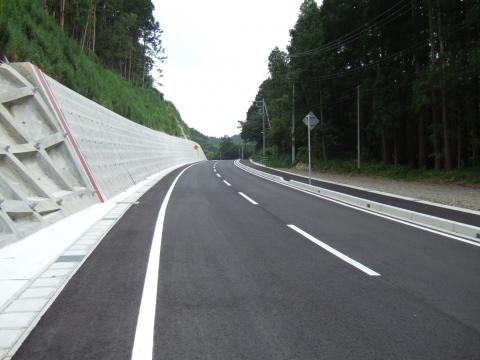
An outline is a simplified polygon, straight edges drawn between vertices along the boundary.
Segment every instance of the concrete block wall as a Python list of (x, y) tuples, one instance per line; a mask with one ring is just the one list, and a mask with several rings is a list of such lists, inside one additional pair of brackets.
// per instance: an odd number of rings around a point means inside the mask
[(73, 212), (96, 202), (86, 178), (78, 167), (70, 145), (60, 124), (41, 95), (41, 91), (11, 66), (3, 64), (0, 68), (0, 247), (29, 234), (44, 226), (56, 221)]
[(206, 159), (200, 146), (189, 140), (168, 135), (139, 125), (89, 100), (47, 76), (30, 63), (0, 64), (0, 247), (34, 232), (45, 226), (74, 212), (111, 197), (153, 174), (172, 166)]
[(189, 140), (169, 135), (143, 126), (133, 122), (91, 101), (67, 88), (51, 78), (46, 78), (70, 127), (102, 193), (109, 198), (151, 175), (176, 164), (205, 160), (205, 156), (200, 146)]

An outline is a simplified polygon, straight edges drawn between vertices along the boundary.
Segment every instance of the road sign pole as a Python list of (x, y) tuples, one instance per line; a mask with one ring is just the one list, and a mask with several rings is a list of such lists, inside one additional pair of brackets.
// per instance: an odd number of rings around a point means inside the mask
[(312, 113), (314, 112), (309, 112), (305, 117), (303, 120), (304, 124), (307, 126), (308, 130), (308, 162), (309, 184), (311, 184), (311, 136), (310, 132), (319, 122), (318, 118)]
[(308, 119), (308, 151), (309, 169), (309, 183), (311, 186), (311, 152), (310, 135), (310, 131), (311, 133), (310, 126), (310, 116)]

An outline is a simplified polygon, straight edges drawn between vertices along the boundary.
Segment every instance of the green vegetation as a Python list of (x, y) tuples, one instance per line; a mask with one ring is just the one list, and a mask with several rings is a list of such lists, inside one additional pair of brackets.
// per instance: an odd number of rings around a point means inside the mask
[[(360, 106), (363, 173), (409, 179), (432, 178), (479, 183), (480, 168), (480, 0), (464, 1), (438, 0), (388, 0), (382, 1), (324, 0), (320, 6), (313, 0), (305, 0), (301, 6), (298, 20), (291, 32), (291, 41), (286, 53), (275, 47), (268, 58), (269, 76), (260, 86), (256, 100), (265, 99), (272, 126), (267, 132), (267, 144), (272, 162), (283, 166), (290, 164), (292, 104), (295, 108), (295, 130), (297, 161), (306, 162), (307, 127), (301, 121), (310, 110), (321, 120), (312, 133), (313, 163), (318, 168), (356, 173), (356, 157), (357, 103), (357, 86), (360, 86)], [(262, 115), (253, 104), (248, 110), (246, 122), (242, 124), (242, 139), (256, 143), (259, 150), (262, 144)]]
[[(360, 171), (357, 167), (356, 159), (344, 159), (330, 160), (324, 161), (316, 159), (312, 162), (312, 169), (316, 171), (332, 173), (344, 174), (353, 176), (360, 175), (389, 178), (398, 180), (413, 181), (423, 181), (435, 183), (441, 183), (463, 185), (480, 188), (480, 168), (469, 168), (457, 169), (450, 171), (430, 169), (417, 169), (406, 166), (397, 165), (399, 166), (387, 165), (383, 162), (363, 161)], [(265, 164), (271, 167), (282, 168), (289, 168), (291, 165), (291, 156), (286, 154), (275, 156), (268, 156)], [(252, 158), (256, 161), (261, 163), (264, 161), (258, 153)], [(307, 161), (302, 161), (305, 165)]]
[(208, 159), (214, 159), (218, 158), (217, 156), (221, 138), (218, 138), (205, 135), (193, 128), (190, 128), (191, 133), (193, 141), (197, 142), (202, 148), (205, 154)]
[[(110, 65), (111, 71), (103, 66), (109, 64), (97, 56), (94, 50), (86, 51), (86, 39), (82, 45), (71, 39), (67, 34), (70, 18), (65, 17), (65, 33), (61, 28), (53, 16), (48, 12), (49, 0), (46, 8), (41, 0), (0, 0), (0, 58), (6, 57), (11, 61), (29, 61), (37, 65), (47, 74), (67, 86), (98, 103), (140, 124), (178, 136), (182, 136), (181, 125), (186, 135), (190, 137), (190, 131), (181, 119), (180, 115), (172, 103), (163, 99), (163, 95), (152, 86), (152, 79), (148, 73), (152, 67), (136, 62), (142, 73), (133, 71), (133, 67), (125, 73), (125, 65), (121, 69)], [(90, 49), (97, 49), (102, 43), (99, 39), (95, 46), (89, 43)], [(71, 5), (70, 9), (75, 9), (75, 4), (81, 4), (80, 0), (66, 4)], [(150, 44), (145, 53), (149, 53), (153, 46), (159, 47), (158, 40), (155, 45)], [(107, 1), (107, 6), (118, 6), (112, 1)], [(88, 1), (89, 4), (98, 4), (98, 1)], [(146, 62), (153, 61), (151, 56)], [(101, 19), (99, 12), (96, 19)], [(129, 35), (133, 40), (136, 35)], [(141, 1), (151, 5), (149, 1)], [(87, 27), (88, 34), (92, 31)], [(127, 3), (132, 5), (133, 1)]]
[[(241, 142), (240, 135), (235, 135), (231, 137), (225, 136), (221, 138), (207, 136), (192, 128), (190, 128), (192, 140), (198, 143), (203, 149), (205, 154), (208, 159), (237, 159), (241, 153)], [(254, 152), (255, 148), (254, 144), (244, 144), (244, 158), (250, 157)]]

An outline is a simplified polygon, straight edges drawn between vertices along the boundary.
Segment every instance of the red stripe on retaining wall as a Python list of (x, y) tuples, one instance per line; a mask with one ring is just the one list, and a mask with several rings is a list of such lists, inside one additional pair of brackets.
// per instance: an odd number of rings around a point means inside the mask
[(50, 87), (47, 82), (43, 73), (38, 67), (34, 65), (34, 68), (40, 80), (41, 84), (47, 95), (57, 116), (61, 123), (63, 128), (73, 147), (81, 163), (90, 182), (100, 201), (104, 203), (105, 199), (100, 190), (92, 174), (84, 157), (79, 148), (77, 143), (63, 114), (54, 97)]

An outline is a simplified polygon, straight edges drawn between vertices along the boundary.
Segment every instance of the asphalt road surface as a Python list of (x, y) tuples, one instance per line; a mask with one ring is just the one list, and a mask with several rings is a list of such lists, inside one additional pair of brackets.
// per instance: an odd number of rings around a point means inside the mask
[[(153, 346), (144, 350), (156, 359), (342, 359), (469, 359), (480, 359), (480, 247), (472, 245), (321, 199), (254, 176), (236, 167), (232, 161), (199, 163), (185, 170), (174, 187), (167, 207), (163, 227), (156, 295), (153, 299), (152, 333), (141, 333), (136, 340), (148, 342), (151, 335)], [(166, 177), (140, 199), (110, 232), (68, 284), (15, 355), (13, 359), (131, 359), (136, 334), (141, 326), (137, 324), (140, 305), (145, 299), (144, 283), (160, 207), (172, 183), (182, 168)]]

